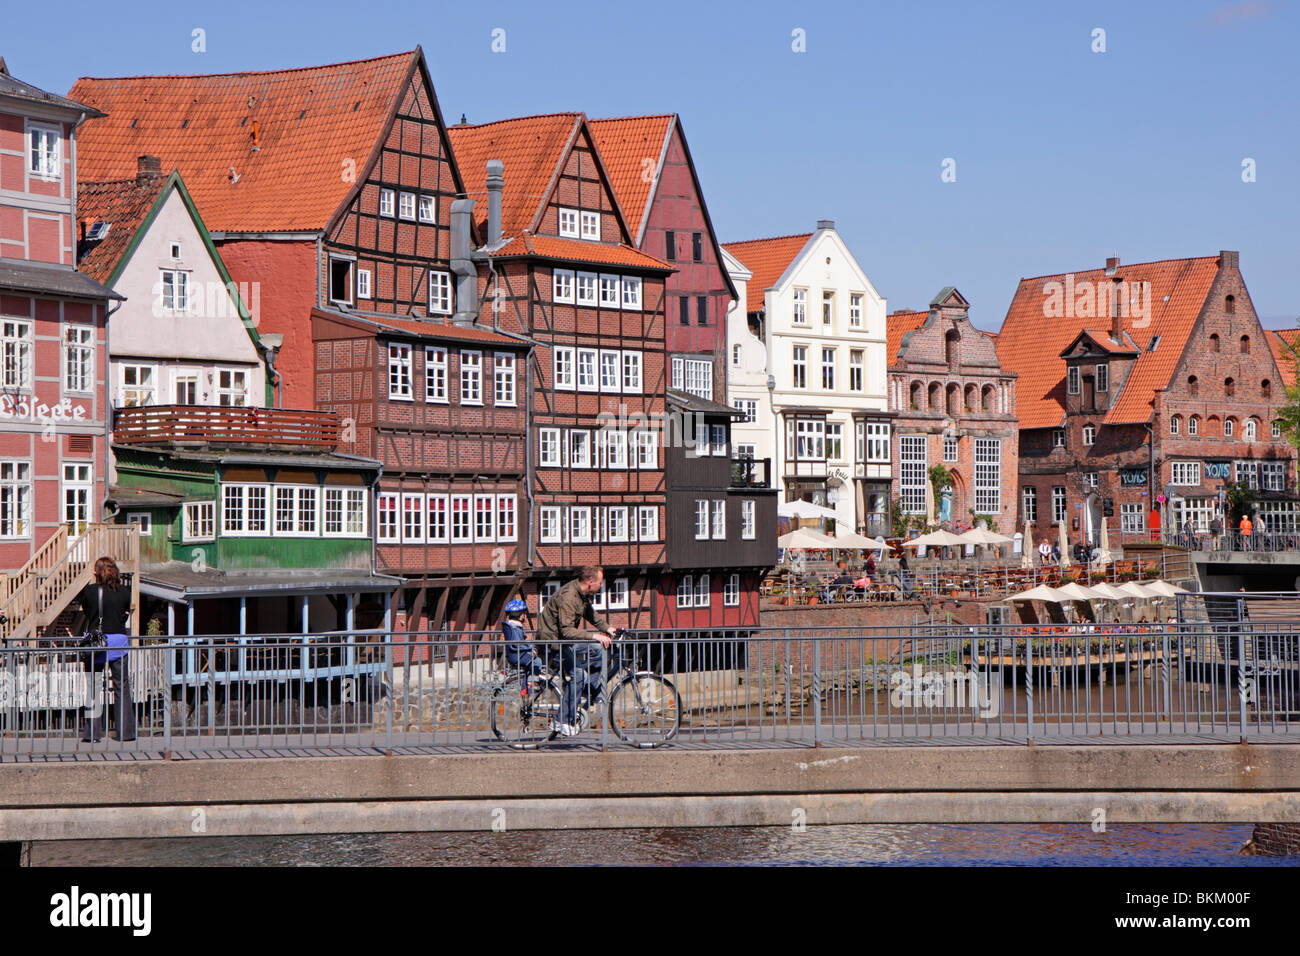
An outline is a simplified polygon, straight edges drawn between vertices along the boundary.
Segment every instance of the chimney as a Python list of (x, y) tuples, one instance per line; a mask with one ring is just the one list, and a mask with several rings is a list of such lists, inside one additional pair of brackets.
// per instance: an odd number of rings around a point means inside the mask
[(1221, 250), (1219, 254), (1220, 268), (1229, 269), (1239, 269), (1239, 251)]
[(817, 231), (826, 230), (835, 230), (835, 224), (834, 220), (826, 219), (817, 220)]
[(504, 184), (504, 164), (499, 160), (488, 160), (486, 164), (486, 184), (488, 195), (487, 244), (490, 249), (501, 240), (502, 195)]
[(1128, 304), (1123, 299), (1126, 290), (1123, 280), (1116, 275), (1112, 280), (1112, 288), (1108, 303), (1108, 307), (1110, 314), (1110, 338), (1119, 344), (1123, 344), (1122, 334), (1123, 332), (1121, 318), (1122, 314), (1128, 310)]
[(1115, 256), (1106, 258), (1105, 271), (1105, 276), (1114, 276), (1116, 273), (1120, 262), (1119, 257)]
[(453, 324), (460, 326), (472, 326), (477, 316), (477, 300), (478, 278), (477, 270), (472, 260), (471, 225), (474, 201), (467, 199), (456, 199), (451, 206), (451, 270), (456, 277), (455, 310), (452, 320)]
[(137, 157), (137, 181), (138, 185), (144, 185), (151, 179), (161, 177), (162, 173), (160, 159), (156, 156), (146, 154)]

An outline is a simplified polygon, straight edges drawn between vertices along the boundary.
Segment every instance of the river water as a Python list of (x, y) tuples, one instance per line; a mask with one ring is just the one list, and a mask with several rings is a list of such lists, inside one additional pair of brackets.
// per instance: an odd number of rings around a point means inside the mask
[(749, 827), (615, 830), (357, 834), (292, 837), (221, 838), (213, 837), (111, 841), (78, 841), (35, 844), (31, 859), (33, 866), (344, 866), (627, 865), (1161, 866), (1300, 866), (1300, 857), (1246, 857), (1237, 852), (1251, 837), (1250, 825), (1121, 824), (1096, 833), (1089, 825), (847, 825), (810, 826), (798, 833), (791, 827)]

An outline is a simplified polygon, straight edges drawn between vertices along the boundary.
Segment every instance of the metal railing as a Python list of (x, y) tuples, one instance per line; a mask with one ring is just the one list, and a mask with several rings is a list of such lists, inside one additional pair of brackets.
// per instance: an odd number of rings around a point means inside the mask
[(1163, 535), (1162, 542), (1166, 545), (1185, 549), (1189, 551), (1224, 552), (1275, 552), (1300, 551), (1300, 533), (1285, 532), (1257, 531), (1247, 536), (1239, 532), (1227, 532), (1216, 535), (1206, 532), (1171, 532)]
[[(680, 695), (680, 729), (671, 746), (708, 747), (980, 742), (1008, 744), (1106, 738), (1115, 742), (1300, 742), (1300, 621), (1226, 624), (757, 629), (636, 633), (632, 638), (641, 660), (674, 683)], [(126, 652), (132, 707), (121, 712), (116, 671), (87, 668), (76, 650), (42, 646), (0, 647), (0, 760), (81, 759), (118, 755), (307, 754), (347, 751), (400, 752), (409, 748), (506, 749), (492, 734), (491, 716), (512, 673), (498, 633), (365, 634), (185, 638), (140, 645)], [(579, 737), (554, 740), (550, 746), (618, 746), (617, 731), (595, 710), (594, 726)], [(129, 726), (134, 715), (134, 740), (115, 739), (113, 724)], [(105, 737), (103, 727), (92, 720), (111, 715)]]
[(731, 459), (731, 469), (730, 486), (740, 488), (771, 488), (771, 458), (758, 459), (742, 457)]

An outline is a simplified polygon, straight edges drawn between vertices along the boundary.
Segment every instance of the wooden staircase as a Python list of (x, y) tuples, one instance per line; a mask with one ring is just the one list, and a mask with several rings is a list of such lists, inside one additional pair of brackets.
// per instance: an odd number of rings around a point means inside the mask
[(139, 548), (138, 529), (135, 525), (103, 524), (88, 524), (79, 538), (70, 538), (68, 526), (62, 526), (39, 548), (22, 568), (0, 580), (0, 639), (19, 640), (36, 637), (40, 629), (53, 623), (85, 586), (92, 581), (95, 561), (102, 556), (113, 557), (122, 573), (131, 573), (132, 591), (133, 625), (138, 618), (138, 592)]

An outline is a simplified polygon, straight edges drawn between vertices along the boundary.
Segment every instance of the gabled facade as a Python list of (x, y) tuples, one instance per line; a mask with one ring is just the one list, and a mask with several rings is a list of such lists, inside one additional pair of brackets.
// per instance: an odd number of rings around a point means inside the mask
[(637, 250), (582, 114), (553, 114), (450, 129), (451, 140), (486, 243), (475, 255), (488, 266), (489, 279), (483, 294), (496, 328), (534, 342), (529, 368), (531, 481), (528, 601), (534, 610), (580, 566), (594, 563), (606, 569), (606, 592), (598, 599), (612, 623), (646, 627), (654, 624), (659, 578), (665, 562), (665, 485), (661, 425), (666, 411), (665, 282), (672, 266)]
[(727, 256), (718, 243), (679, 118), (675, 114), (594, 120), (588, 123), (637, 247), (676, 268), (666, 280), (665, 334), (669, 365), (669, 407), (702, 431), (694, 449), (665, 443), (667, 500), (667, 561), (671, 569), (661, 577), (656, 627), (731, 627), (757, 624), (758, 588), (762, 572), (775, 564), (775, 495), (770, 483), (770, 461), (754, 461), (753, 448), (739, 449), (731, 429), (748, 416), (727, 410), (727, 321), (739, 296), (726, 265)]
[[(890, 410), (895, 413), (892, 461), (897, 463), (892, 492), (904, 515), (929, 515), (942, 527), (972, 526), (976, 519), (988, 520), (991, 531), (1014, 534), (1017, 515), (1016, 491), (1018, 432), (1015, 405), (1015, 375), (1002, 370), (992, 336), (977, 329), (969, 322), (969, 304), (955, 287), (945, 287), (934, 297), (927, 312), (898, 312), (887, 316)], [(928, 481), (929, 468), (941, 463), (953, 478), (951, 484), (940, 490), (940, 505), (935, 509)], [(872, 449), (867, 457), (882, 457), (881, 449)]]
[(770, 398), (774, 421), (773, 468), (785, 500), (803, 499), (835, 509), (840, 527), (874, 535), (887, 531), (891, 462), (871, 458), (872, 439), (889, 438), (891, 413), (887, 409), (885, 299), (879, 295), (829, 220), (821, 220), (815, 233), (726, 244), (725, 249), (753, 273), (746, 290), (746, 310), (765, 343), (771, 385)]
[[(107, 485), (106, 317), (121, 297), (76, 269), (76, 144), (81, 122), (98, 111), (78, 101), (47, 93), (11, 76), (0, 59), (0, 349), (3, 360), (0, 375), (0, 570), (15, 572), (64, 525), (74, 537), (98, 520)], [(5, 604), (21, 575), (12, 575), (0, 598)]]
[(1003, 367), (1018, 373), (1017, 400), (1021, 426), (1020, 459), (1021, 513), (1044, 529), (1063, 520), (1072, 538), (1098, 542), (1102, 520), (1112, 529), (1142, 535), (1156, 495), (1169, 497), (1163, 521), (1205, 530), (1215, 517), (1223, 517), (1221, 491), (1234, 480), (1257, 490), (1262, 498), (1259, 510), (1270, 530), (1296, 526), (1294, 455), (1273, 423), (1284, 397), (1283, 374), (1252, 306), (1235, 251), (1224, 251), (1215, 256), (1123, 265), (1112, 257), (1104, 268), (1022, 280), (996, 343)]

